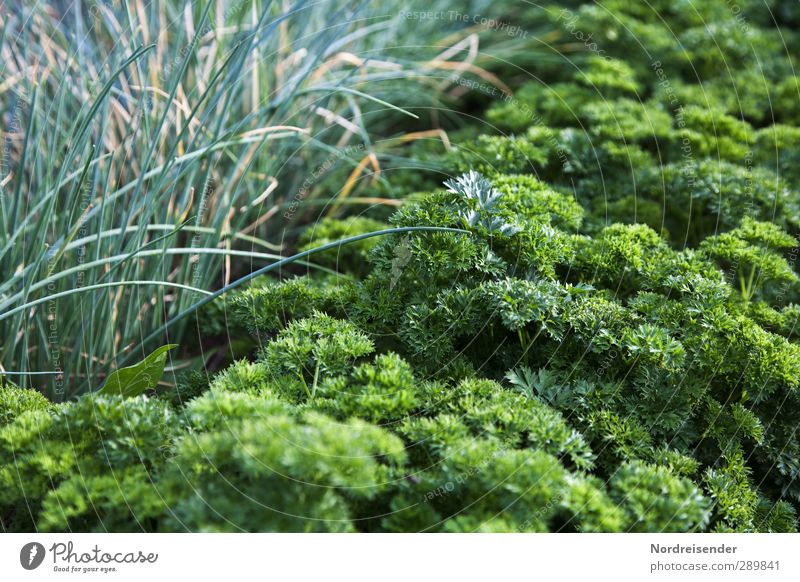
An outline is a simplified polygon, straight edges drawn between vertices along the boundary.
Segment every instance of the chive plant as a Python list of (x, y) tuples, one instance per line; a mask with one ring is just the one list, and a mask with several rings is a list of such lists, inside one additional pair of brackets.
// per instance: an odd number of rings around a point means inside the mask
[[(0, 108), (3, 149), (0, 206), (0, 371), (21, 386), (36, 386), (57, 401), (98, 387), (119, 362), (143, 357), (150, 347), (142, 340), (208, 295), (260, 266), (282, 259), (303, 227), (335, 195), (338, 209), (363, 202), (325, 181), (333, 171), (351, 173), (365, 159), (382, 155), (373, 134), (396, 136), (425, 125), (403, 105), (437, 104), (440, 88), (429, 78), (448, 74), (437, 70), (441, 45), (400, 51), (413, 28), (398, 11), (366, 0), (277, 3), (249, 0), (203, 2), (123, 0), (7, 6), (0, 17)], [(198, 333), (187, 318), (167, 329), (169, 342), (191, 343)], [(465, 27), (454, 20), (440, 33), (445, 37)], [(478, 0), (471, 9), (478, 13), (489, 4)]]

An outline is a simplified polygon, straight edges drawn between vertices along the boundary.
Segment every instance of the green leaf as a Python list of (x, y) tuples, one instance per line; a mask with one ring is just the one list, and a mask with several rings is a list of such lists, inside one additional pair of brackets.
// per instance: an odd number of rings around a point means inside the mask
[(135, 397), (155, 387), (163, 375), (168, 350), (175, 348), (178, 344), (169, 344), (158, 348), (140, 362), (132, 366), (121, 368), (112, 373), (99, 391), (102, 394), (119, 394), (125, 397)]
[(522, 366), (522, 367), (508, 371), (505, 377), (516, 389), (527, 396), (534, 397), (536, 393), (536, 375), (528, 366)]

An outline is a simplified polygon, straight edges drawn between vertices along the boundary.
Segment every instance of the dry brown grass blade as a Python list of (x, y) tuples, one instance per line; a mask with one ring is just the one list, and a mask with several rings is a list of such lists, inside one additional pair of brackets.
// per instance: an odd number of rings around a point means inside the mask
[(318, 80), (335, 67), (342, 64), (348, 64), (359, 68), (363, 67), (367, 64), (378, 69), (389, 70), (402, 70), (402, 64), (387, 61), (371, 59), (368, 61), (350, 52), (343, 51), (335, 54), (319, 66), (312, 76), (312, 79)]
[(379, 178), (381, 170), (377, 156), (371, 151), (360, 161), (350, 174), (343, 187), (337, 197), (335, 201), (328, 210), (327, 215), (330, 216), (336, 212), (340, 206), (340, 201), (346, 199), (354, 189), (358, 182), (362, 174), (368, 165), (372, 165), (373, 171), (372, 177), (374, 181)]
[(244, 132), (238, 135), (239, 138), (248, 138), (279, 131), (292, 131), (304, 134), (309, 134), (309, 130), (305, 128), (301, 128), (296, 126), (284, 125), (276, 125), (260, 128), (258, 128)]
[(356, 203), (368, 205), (382, 205), (398, 207), (402, 206), (404, 201), (400, 199), (395, 199), (376, 197), (361, 197), (349, 200), (352, 203)]
[(441, 129), (428, 130), (408, 133), (398, 137), (385, 140), (380, 144), (383, 146), (392, 146), (410, 142), (431, 137), (438, 137), (443, 143), (447, 150), (452, 150), (452, 145), (447, 132)]
[[(479, 38), (477, 34), (473, 33), (454, 44), (429, 61), (426, 65), (432, 68), (473, 74), (504, 91), (508, 94), (512, 93), (511, 89), (494, 74), (474, 64), (479, 54)], [(468, 54), (463, 61), (452, 61), (451, 59), (466, 49)], [(441, 91), (450, 84), (450, 79), (439, 84), (439, 90)]]
[(348, 136), (359, 132), (359, 127), (355, 124), (342, 116), (323, 107), (316, 107), (315, 112), (323, 118), (328, 125), (335, 123), (339, 125), (346, 130)]
[[(446, 49), (427, 63), (427, 66), (436, 69), (440, 69), (462, 71), (467, 71), (474, 63), (479, 54), (479, 38), (477, 34), (470, 34)], [(441, 92), (452, 83), (449, 78), (437, 84), (437, 91)], [(467, 51), (467, 55), (463, 61), (455, 62), (449, 60), (461, 53), (465, 50)]]
[(486, 81), (499, 89), (505, 93), (510, 95), (514, 92), (495, 75), (482, 68), (472, 64), (467, 64), (449, 61), (440, 61), (431, 64), (432, 67), (445, 70), (453, 70), (471, 73)]
[(244, 229), (240, 230), (240, 234), (249, 234), (255, 231), (256, 229), (267, 221), (278, 212), (280, 206), (274, 204), (267, 212), (262, 215), (256, 220), (250, 224), (245, 227)]
[(264, 202), (269, 196), (277, 187), (279, 183), (275, 177), (271, 176), (267, 179), (269, 180), (269, 184), (265, 190), (261, 194), (248, 204), (240, 207), (240, 212), (245, 212), (248, 208), (252, 208)]

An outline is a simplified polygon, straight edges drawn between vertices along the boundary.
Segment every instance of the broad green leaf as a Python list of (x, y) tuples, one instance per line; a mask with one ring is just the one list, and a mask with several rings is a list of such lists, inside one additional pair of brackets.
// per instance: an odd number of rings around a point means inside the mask
[(99, 392), (103, 394), (120, 394), (125, 397), (135, 397), (155, 387), (163, 375), (168, 351), (175, 348), (178, 344), (169, 344), (158, 348), (137, 364), (117, 370), (111, 374)]

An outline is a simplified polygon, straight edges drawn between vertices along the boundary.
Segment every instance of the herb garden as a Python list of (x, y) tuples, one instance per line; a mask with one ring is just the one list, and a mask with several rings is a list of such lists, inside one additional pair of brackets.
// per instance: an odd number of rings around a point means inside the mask
[(0, 524), (4, 531), (79, 532), (794, 532), (800, 504), (800, 270), (797, 264), (800, 200), (800, 4), (778, 0), (488, 2), (405, 4), (390, 2), (109, 2), (0, 7), (0, 128), (5, 145), (0, 185)]

